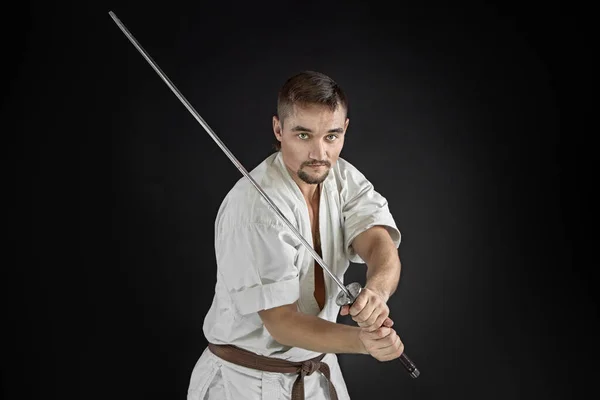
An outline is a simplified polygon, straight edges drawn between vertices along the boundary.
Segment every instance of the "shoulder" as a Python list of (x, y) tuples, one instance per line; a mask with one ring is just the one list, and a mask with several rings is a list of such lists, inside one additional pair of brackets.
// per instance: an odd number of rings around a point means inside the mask
[(351, 195), (359, 191), (372, 188), (372, 185), (363, 173), (353, 164), (347, 160), (340, 157), (337, 161), (333, 171), (338, 192), (343, 195)]
[(364, 179), (364, 174), (352, 163), (345, 159), (340, 157), (337, 161), (334, 169), (335, 173), (345, 180), (351, 179), (355, 179), (359, 178)]
[[(219, 208), (215, 222), (217, 226), (224, 229), (252, 225), (274, 225), (281, 224), (279, 218), (259, 191), (246, 176), (241, 176), (225, 196)], [(274, 155), (271, 155), (248, 173), (254, 181), (270, 199), (285, 214), (289, 213), (285, 206), (285, 202), (281, 201), (282, 193), (280, 180), (273, 164)]]

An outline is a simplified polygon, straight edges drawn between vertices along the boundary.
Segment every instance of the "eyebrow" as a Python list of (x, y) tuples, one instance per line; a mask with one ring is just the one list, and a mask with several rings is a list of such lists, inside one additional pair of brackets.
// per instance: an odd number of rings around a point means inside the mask
[[(295, 132), (301, 131), (302, 132), (308, 132), (312, 133), (312, 130), (309, 129), (298, 125), (294, 127), (291, 130)], [(343, 129), (341, 128), (336, 128), (332, 129), (331, 129), (326, 133), (343, 133)]]

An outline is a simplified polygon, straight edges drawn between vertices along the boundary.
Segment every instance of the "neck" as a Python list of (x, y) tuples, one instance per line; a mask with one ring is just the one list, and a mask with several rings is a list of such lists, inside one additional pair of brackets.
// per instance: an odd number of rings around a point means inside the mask
[(319, 198), (321, 184), (308, 184), (297, 177), (293, 176), (293, 178), (300, 190), (308, 204), (311, 204)]

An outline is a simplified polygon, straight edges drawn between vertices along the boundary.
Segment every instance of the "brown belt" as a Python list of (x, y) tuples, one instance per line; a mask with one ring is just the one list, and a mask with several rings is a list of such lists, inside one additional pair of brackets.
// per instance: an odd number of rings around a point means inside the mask
[(304, 377), (311, 374), (316, 371), (320, 372), (327, 378), (331, 400), (337, 400), (337, 393), (330, 379), (330, 370), (328, 365), (321, 361), (325, 355), (324, 354), (312, 359), (300, 362), (293, 362), (271, 357), (262, 356), (232, 345), (218, 345), (210, 343), (208, 345), (211, 352), (222, 359), (241, 366), (268, 372), (287, 373), (296, 373), (299, 375), (293, 385), (292, 392), (292, 400), (304, 400)]

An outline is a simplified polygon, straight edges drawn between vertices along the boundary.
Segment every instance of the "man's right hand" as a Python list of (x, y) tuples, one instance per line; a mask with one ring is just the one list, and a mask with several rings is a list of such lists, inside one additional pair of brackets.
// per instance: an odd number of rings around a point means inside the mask
[(391, 328), (383, 326), (371, 333), (362, 327), (359, 333), (359, 337), (366, 351), (377, 360), (382, 361), (389, 361), (400, 357), (404, 350), (404, 345), (395, 331)]

